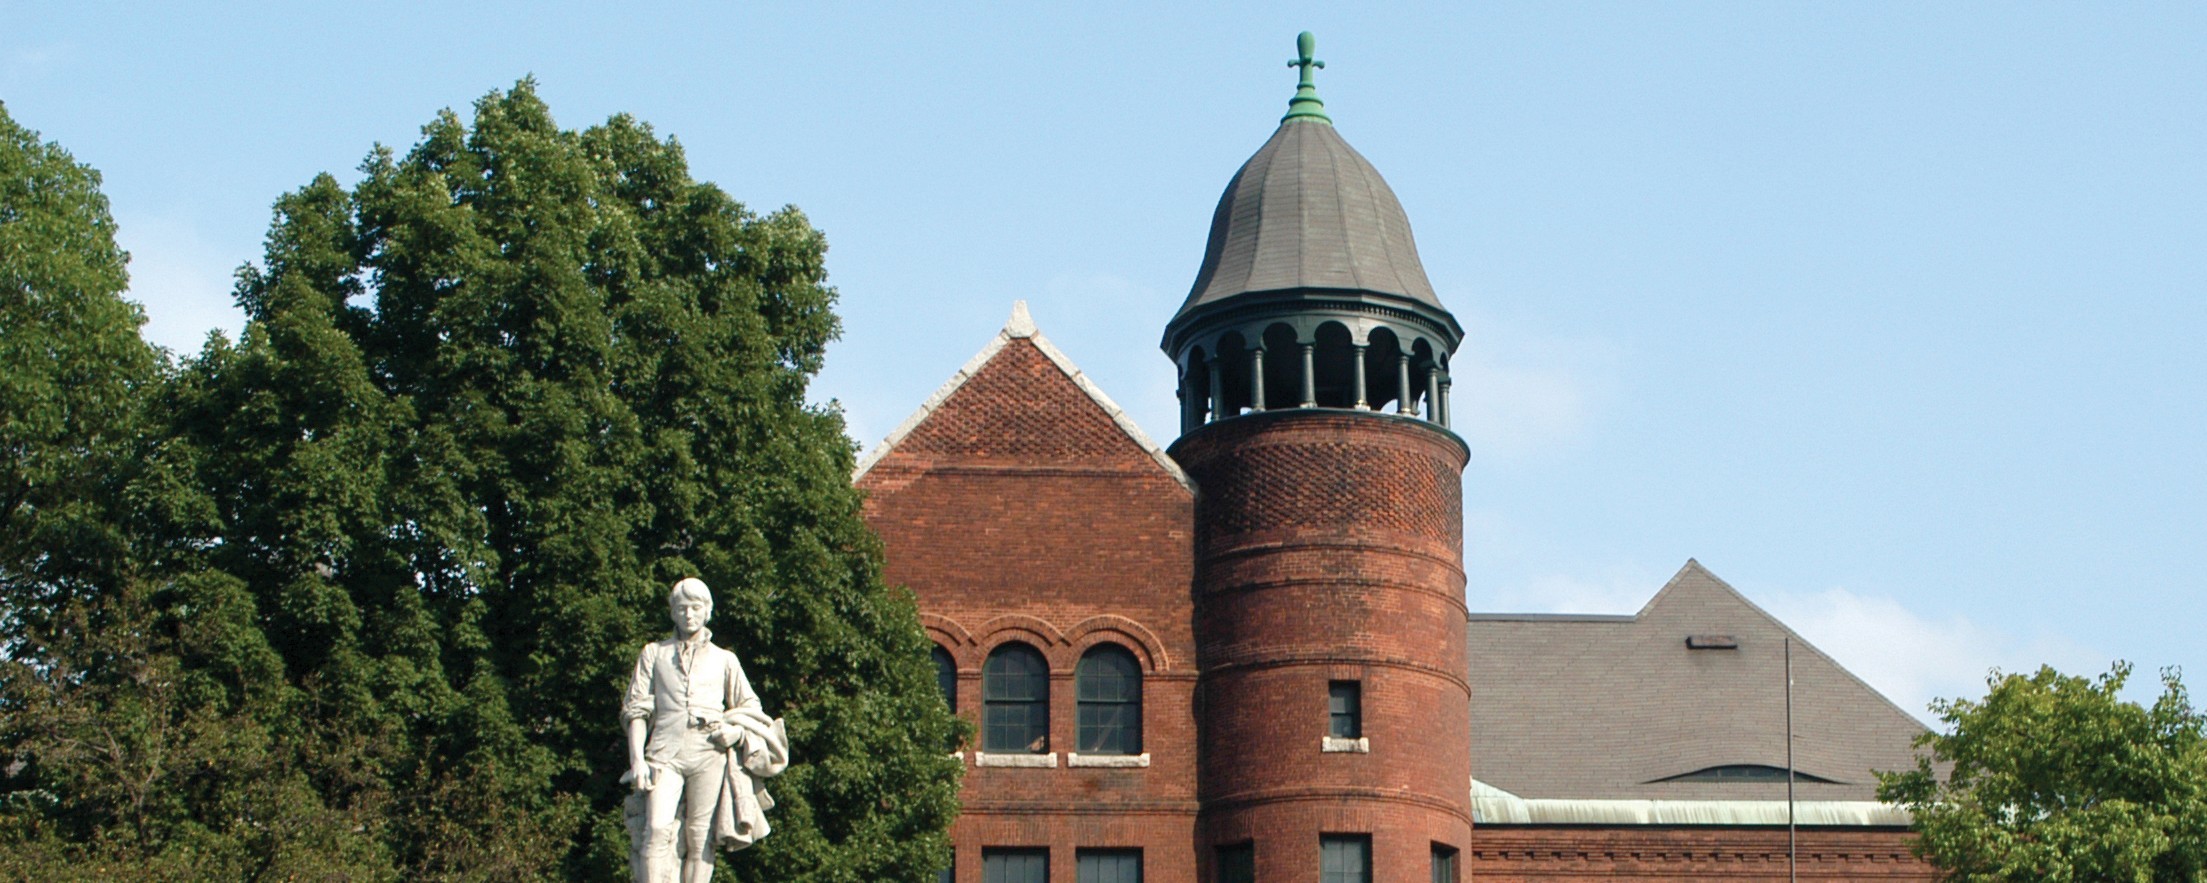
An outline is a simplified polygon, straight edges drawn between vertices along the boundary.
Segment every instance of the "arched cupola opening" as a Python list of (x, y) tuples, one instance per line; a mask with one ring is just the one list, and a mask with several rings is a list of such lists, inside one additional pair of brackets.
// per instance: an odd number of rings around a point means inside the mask
[(1365, 350), (1365, 360), (1367, 383), (1367, 396), (1371, 410), (1404, 414), (1412, 413), (1416, 399), (1415, 391), (1401, 381), (1408, 371), (1404, 360), (1405, 352), (1398, 336), (1390, 328), (1379, 328), (1372, 332)]
[(1416, 417), (1445, 426), (1450, 425), (1446, 401), (1450, 384), (1447, 349), (1457, 339), (1428, 322), (1380, 319), (1311, 302), (1284, 316), (1253, 316), (1236, 323), (1216, 322), (1200, 336), (1191, 335), (1181, 359), (1182, 433), (1192, 431), (1207, 423), (1255, 412), (1300, 408), (1356, 410)]

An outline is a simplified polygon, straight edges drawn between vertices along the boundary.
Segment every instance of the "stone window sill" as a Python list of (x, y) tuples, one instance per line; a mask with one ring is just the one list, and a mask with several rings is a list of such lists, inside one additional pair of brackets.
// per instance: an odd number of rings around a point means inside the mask
[(1322, 737), (1322, 753), (1353, 753), (1366, 754), (1370, 752), (1369, 737), (1361, 737), (1352, 739), (1331, 737)]
[(974, 764), (978, 767), (1054, 768), (1058, 767), (1058, 756), (1056, 752), (1044, 754), (1014, 754), (998, 753), (994, 754), (976, 751), (974, 755)]
[(1067, 767), (1114, 768), (1146, 768), (1150, 766), (1150, 754), (1145, 752), (1137, 755), (1106, 755), (1067, 753)]

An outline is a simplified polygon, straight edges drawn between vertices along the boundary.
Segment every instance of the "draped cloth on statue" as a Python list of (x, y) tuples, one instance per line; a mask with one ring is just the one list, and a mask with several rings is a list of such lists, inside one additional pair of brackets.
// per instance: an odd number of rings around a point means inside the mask
[(764, 811), (774, 806), (774, 800), (764, 787), (763, 780), (777, 775), (786, 768), (789, 758), (786, 730), (782, 718), (769, 718), (756, 709), (741, 708), (727, 713), (724, 722), (743, 731), (743, 737), (727, 755), (729, 767), (715, 809), (711, 841), (722, 850), (741, 850), (771, 832)]

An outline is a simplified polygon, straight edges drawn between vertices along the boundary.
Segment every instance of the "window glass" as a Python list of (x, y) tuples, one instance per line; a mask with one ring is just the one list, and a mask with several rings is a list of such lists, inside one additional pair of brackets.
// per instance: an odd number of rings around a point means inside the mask
[(1132, 653), (1119, 646), (1106, 644), (1093, 648), (1082, 657), (1076, 669), (1077, 717), (1077, 751), (1081, 753), (1110, 754), (1139, 754), (1141, 750), (1141, 675), (1138, 663)]
[(1083, 849), (1077, 851), (1077, 883), (1142, 883), (1142, 855), (1139, 849)]
[(1321, 883), (1371, 883), (1370, 837), (1366, 835), (1322, 835), (1321, 840)]
[(933, 647), (931, 655), (936, 671), (939, 689), (948, 707), (955, 711), (956, 707), (956, 668), (954, 659), (946, 649), (938, 645)]
[(1329, 735), (1336, 738), (1358, 738), (1362, 736), (1361, 723), (1361, 684), (1356, 681), (1334, 681), (1329, 683)]
[(983, 849), (983, 883), (1048, 883), (1048, 850), (1044, 848), (1030, 848), (1008, 849)]
[(992, 653), (985, 664), (983, 673), (984, 731), (983, 750), (990, 752), (1019, 753), (1045, 753), (1048, 749), (1048, 670), (1041, 654), (1024, 644), (1006, 644)]
[(1215, 861), (1216, 883), (1255, 883), (1254, 864), (1254, 850), (1252, 842), (1216, 847), (1214, 855)]
[(1436, 843), (1432, 845), (1431, 883), (1458, 883), (1458, 850), (1443, 844)]

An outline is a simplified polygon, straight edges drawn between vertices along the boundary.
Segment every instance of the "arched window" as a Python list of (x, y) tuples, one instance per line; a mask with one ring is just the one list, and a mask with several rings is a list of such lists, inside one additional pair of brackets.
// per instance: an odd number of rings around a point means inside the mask
[(1082, 753), (1131, 755), (1141, 753), (1141, 674), (1135, 656), (1118, 645), (1104, 644), (1091, 649), (1080, 659), (1075, 672), (1077, 700), (1077, 750)]
[(931, 657), (936, 670), (939, 689), (947, 706), (954, 712), (957, 708), (956, 695), (956, 664), (950, 653), (939, 645), (935, 645), (932, 650)]
[(1048, 751), (1048, 669), (1041, 654), (1027, 645), (1014, 643), (997, 648), (988, 658), (983, 669), (984, 730), (983, 751), (1010, 753), (1042, 753)]

